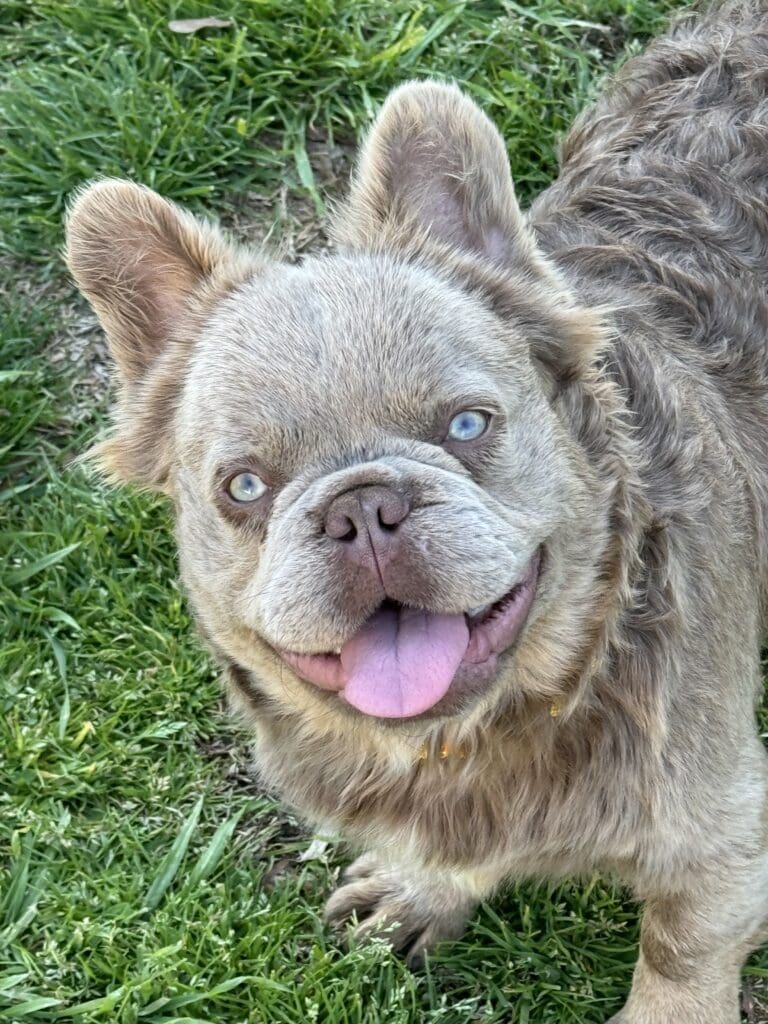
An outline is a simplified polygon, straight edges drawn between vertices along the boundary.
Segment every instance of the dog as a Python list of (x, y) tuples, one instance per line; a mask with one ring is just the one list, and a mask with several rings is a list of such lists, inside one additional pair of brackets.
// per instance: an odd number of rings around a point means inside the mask
[(175, 507), (181, 574), (202, 632), (219, 659), (232, 701), (254, 729), (256, 763), (264, 778), (310, 820), (339, 830), (361, 853), (326, 908), (331, 923), (355, 922), (360, 937), (389, 924), (388, 938), (416, 964), (435, 943), (458, 936), (479, 901), (510, 879), (605, 871), (627, 882), (644, 905), (639, 958), (620, 1024), (734, 1024), (739, 1018), (739, 970), (768, 922), (768, 761), (756, 728), (768, 571), (768, 5), (729, 1), (686, 16), (643, 54), (628, 62), (563, 143), (560, 178), (523, 213), (517, 203), (503, 141), (483, 111), (456, 87), (431, 81), (407, 83), (390, 94), (366, 138), (348, 197), (334, 215), (335, 252), (291, 266), (269, 261), (144, 187), (117, 180), (96, 181), (77, 196), (68, 214), (67, 264), (107, 334), (120, 386), (114, 433), (95, 450), (109, 476), (168, 494)]

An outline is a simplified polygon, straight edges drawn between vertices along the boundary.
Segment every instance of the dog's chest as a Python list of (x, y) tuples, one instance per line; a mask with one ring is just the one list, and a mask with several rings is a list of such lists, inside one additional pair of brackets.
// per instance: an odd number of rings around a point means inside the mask
[(380, 766), (337, 750), (332, 758), (327, 747), (315, 760), (307, 743), (291, 752), (289, 743), (261, 743), (258, 758), (263, 774), (310, 819), (338, 829), (355, 845), (388, 849), (428, 863), (462, 869), (491, 863), (504, 865), (506, 874), (557, 875), (589, 870), (602, 864), (632, 860), (639, 836), (645, 831), (648, 809), (634, 777), (625, 776), (621, 769), (606, 771), (585, 761), (580, 767), (559, 756), (546, 761), (532, 759), (523, 751), (518, 759), (486, 752), (468, 759), (458, 749), (440, 757), (417, 760), (409, 771), (382, 771)]

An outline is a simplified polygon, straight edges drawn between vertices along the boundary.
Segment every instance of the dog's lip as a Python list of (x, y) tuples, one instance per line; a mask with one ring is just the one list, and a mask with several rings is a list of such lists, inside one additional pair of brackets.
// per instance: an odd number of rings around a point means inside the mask
[[(543, 546), (539, 546), (529, 561), (523, 574), (509, 590), (496, 601), (464, 613), (469, 631), (469, 642), (452, 687), (463, 674), (470, 673), (474, 676), (489, 674), (488, 670), (494, 669), (498, 658), (515, 645), (527, 621), (540, 579), (544, 557)], [(342, 695), (346, 680), (338, 651), (333, 651), (314, 654), (303, 654), (277, 649), (279, 655), (299, 676), (312, 685), (326, 691), (335, 691)], [(441, 701), (430, 711), (439, 709)]]
[(466, 615), (470, 633), (470, 641), (462, 663), (481, 665), (510, 648), (518, 638), (527, 620), (536, 591), (541, 572), (543, 552), (540, 546), (528, 563), (522, 577), (500, 598), (474, 616)]

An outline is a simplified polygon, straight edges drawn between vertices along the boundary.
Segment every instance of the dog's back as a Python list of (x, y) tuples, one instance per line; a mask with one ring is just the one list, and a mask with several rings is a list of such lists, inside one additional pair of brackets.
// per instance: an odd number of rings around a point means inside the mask
[(717, 522), (718, 481), (737, 476), (743, 501), (723, 511), (756, 542), (765, 586), (768, 514), (768, 342), (768, 4), (739, 2), (715, 5), (706, 15), (689, 15), (641, 55), (629, 62), (594, 107), (580, 118), (562, 147), (562, 176), (532, 207), (530, 218), (542, 244), (591, 301), (613, 306), (616, 334), (608, 359), (611, 372), (625, 392), (643, 451), (648, 455), (646, 481), (659, 516), (677, 518), (686, 509), (691, 526), (710, 510), (711, 543), (724, 537)]

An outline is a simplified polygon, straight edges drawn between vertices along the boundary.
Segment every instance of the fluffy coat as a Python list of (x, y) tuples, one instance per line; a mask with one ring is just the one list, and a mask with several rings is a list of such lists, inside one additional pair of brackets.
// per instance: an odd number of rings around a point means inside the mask
[[(621, 71), (563, 144), (561, 175), (524, 216), (516, 202), (503, 141), (483, 113), (455, 88), (434, 83), (408, 83), (389, 96), (366, 141), (348, 199), (335, 218), (338, 253), (290, 267), (268, 263), (140, 186), (108, 180), (91, 186), (75, 200), (68, 221), (68, 263), (107, 331), (121, 384), (116, 432), (97, 452), (112, 476), (167, 492), (175, 503), (182, 575), (202, 629), (220, 659), (232, 698), (256, 732), (255, 759), (266, 780), (311, 820), (339, 829), (364, 852), (327, 906), (333, 923), (358, 915), (361, 934), (396, 920), (391, 940), (415, 961), (433, 942), (459, 934), (477, 902), (509, 878), (606, 870), (626, 880), (645, 904), (639, 962), (620, 1024), (736, 1024), (740, 967), (768, 921), (768, 761), (755, 727), (768, 579), (768, 299), (768, 10), (740, 1), (688, 16)], [(545, 558), (531, 613), (515, 645), (500, 656), (492, 678), (466, 682), (425, 715), (392, 722), (367, 717), (291, 672), (280, 652), (333, 652), (387, 599), (452, 615), (498, 598), (537, 548)], [(383, 583), (342, 557), (321, 526), (336, 496), (377, 487), (407, 494), (410, 514), (399, 530), (400, 546)], [(454, 408), (491, 405), (495, 428), (471, 450), (448, 442), (439, 426)], [(268, 489), (252, 509), (233, 506), (222, 487), (243, 468), (258, 475)]]

